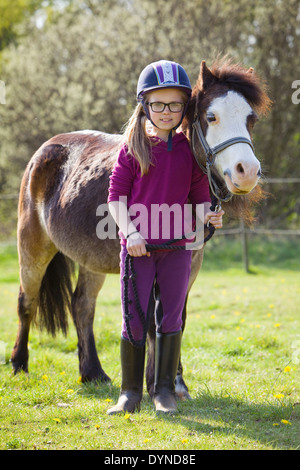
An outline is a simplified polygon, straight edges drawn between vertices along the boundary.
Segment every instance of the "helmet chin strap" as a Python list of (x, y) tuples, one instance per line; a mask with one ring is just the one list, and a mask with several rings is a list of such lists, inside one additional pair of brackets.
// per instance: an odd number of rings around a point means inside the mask
[[(188, 105), (189, 99), (183, 110), (181, 119), (177, 126), (176, 126), (170, 130), (168, 137), (168, 145), (167, 149), (168, 151), (172, 151), (172, 132), (176, 130), (181, 124), (186, 113), (186, 112)], [(146, 115), (147, 119), (151, 122), (153, 126), (159, 129), (160, 129), (152, 120), (150, 116), (149, 110), (145, 101), (143, 99), (142, 101), (142, 105)]]

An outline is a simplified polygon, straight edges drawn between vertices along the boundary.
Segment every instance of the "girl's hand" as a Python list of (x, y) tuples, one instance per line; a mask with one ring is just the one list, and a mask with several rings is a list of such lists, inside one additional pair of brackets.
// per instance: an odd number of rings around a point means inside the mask
[(224, 215), (224, 211), (222, 209), (220, 212), (216, 213), (217, 212), (212, 212), (210, 211), (205, 214), (205, 218), (204, 223), (207, 224), (208, 222), (213, 225), (216, 229), (222, 228), (223, 225), (222, 220), (222, 216)]
[(128, 237), (126, 247), (128, 252), (130, 256), (136, 257), (145, 256), (150, 256), (150, 253), (146, 251), (146, 241), (143, 237), (139, 232), (135, 232)]

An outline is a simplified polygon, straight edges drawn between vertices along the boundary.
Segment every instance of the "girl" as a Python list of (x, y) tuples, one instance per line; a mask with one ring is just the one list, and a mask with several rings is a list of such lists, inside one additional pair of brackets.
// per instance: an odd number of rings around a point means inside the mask
[[(178, 224), (183, 231), (184, 225), (184, 206), (188, 201), (197, 206), (204, 204), (204, 223), (210, 222), (217, 228), (221, 228), (223, 211), (217, 214), (209, 211), (210, 205), (209, 183), (206, 176), (199, 168), (191, 152), (188, 141), (183, 133), (176, 133), (186, 112), (192, 89), (186, 72), (179, 64), (168, 61), (160, 61), (148, 65), (142, 72), (139, 78), (137, 89), (138, 104), (129, 122), (124, 135), (124, 142), (111, 176), (108, 201), (110, 211), (120, 230), (121, 246), (120, 261), (122, 294), (124, 281), (125, 261), (127, 254), (134, 257), (135, 280), (142, 311), (146, 313), (146, 318), (141, 320), (136, 307), (132, 287), (128, 287), (129, 320), (125, 317), (124, 306), (124, 299), (122, 295), (123, 315), (121, 342), (121, 356), (122, 382), (120, 395), (117, 405), (107, 411), (112, 414), (139, 409), (143, 387), (145, 347), (141, 342), (144, 324), (147, 320), (154, 284), (159, 296), (159, 307), (156, 312), (156, 337), (154, 391), (154, 403), (157, 411), (168, 413), (176, 411), (175, 380), (178, 366), (181, 342), (182, 312), (187, 292), (191, 263), (191, 250), (146, 252), (146, 243), (162, 243), (178, 234)], [(128, 327), (135, 342), (129, 341)], [(169, 221), (167, 231), (164, 225), (166, 221), (166, 214)], [(182, 244), (187, 242), (183, 239), (177, 243)], [(181, 209), (177, 218), (176, 209)]]

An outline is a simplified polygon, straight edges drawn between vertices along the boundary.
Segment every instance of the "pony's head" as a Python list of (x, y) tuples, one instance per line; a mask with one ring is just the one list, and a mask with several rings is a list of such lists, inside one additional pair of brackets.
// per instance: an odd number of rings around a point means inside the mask
[[(239, 65), (233, 64), (229, 60), (216, 61), (210, 69), (206, 65), (205, 61), (201, 62), (199, 77), (193, 90), (190, 108), (184, 124), (191, 140), (193, 131), (193, 122), (198, 121), (205, 145), (199, 138), (193, 148), (195, 155), (206, 170), (209, 162), (212, 164), (211, 169), (215, 176), (231, 195), (244, 195), (249, 193), (256, 185), (261, 175), (261, 165), (255, 155), (251, 140), (252, 129), (260, 114), (266, 114), (270, 106), (270, 101), (265, 91), (264, 85), (251, 68), (247, 70)], [(212, 154), (207, 160), (207, 154), (212, 150)]]

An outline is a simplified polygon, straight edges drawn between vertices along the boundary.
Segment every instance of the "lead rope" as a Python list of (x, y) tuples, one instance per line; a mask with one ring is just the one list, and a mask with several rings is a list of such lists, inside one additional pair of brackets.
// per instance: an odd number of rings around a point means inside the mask
[[(134, 268), (134, 257), (133, 257), (127, 253), (125, 260), (123, 280), (123, 286), (124, 284), (123, 293), (124, 319), (128, 338), (132, 346), (143, 347), (146, 341), (148, 320), (143, 311), (139, 299), (136, 283), (136, 272)], [(140, 341), (135, 340), (132, 334), (130, 323), (132, 316), (129, 312), (129, 303), (128, 294), (129, 280), (131, 281), (135, 304), (143, 329), (143, 335)], [(171, 245), (180, 239), (174, 239), (162, 244), (147, 244), (145, 249), (149, 252), (153, 251), (172, 250), (186, 250), (185, 246), (179, 245)], [(209, 234), (204, 239), (201, 243), (197, 242), (197, 246), (205, 243), (211, 239), (215, 231), (215, 227), (208, 223), (206, 226), (209, 230)], [(213, 209), (217, 214), (221, 209), (221, 201), (215, 201), (213, 205), (214, 209)], [(182, 239), (189, 238), (184, 236), (183, 236)], [(131, 274), (128, 273), (130, 269)]]

